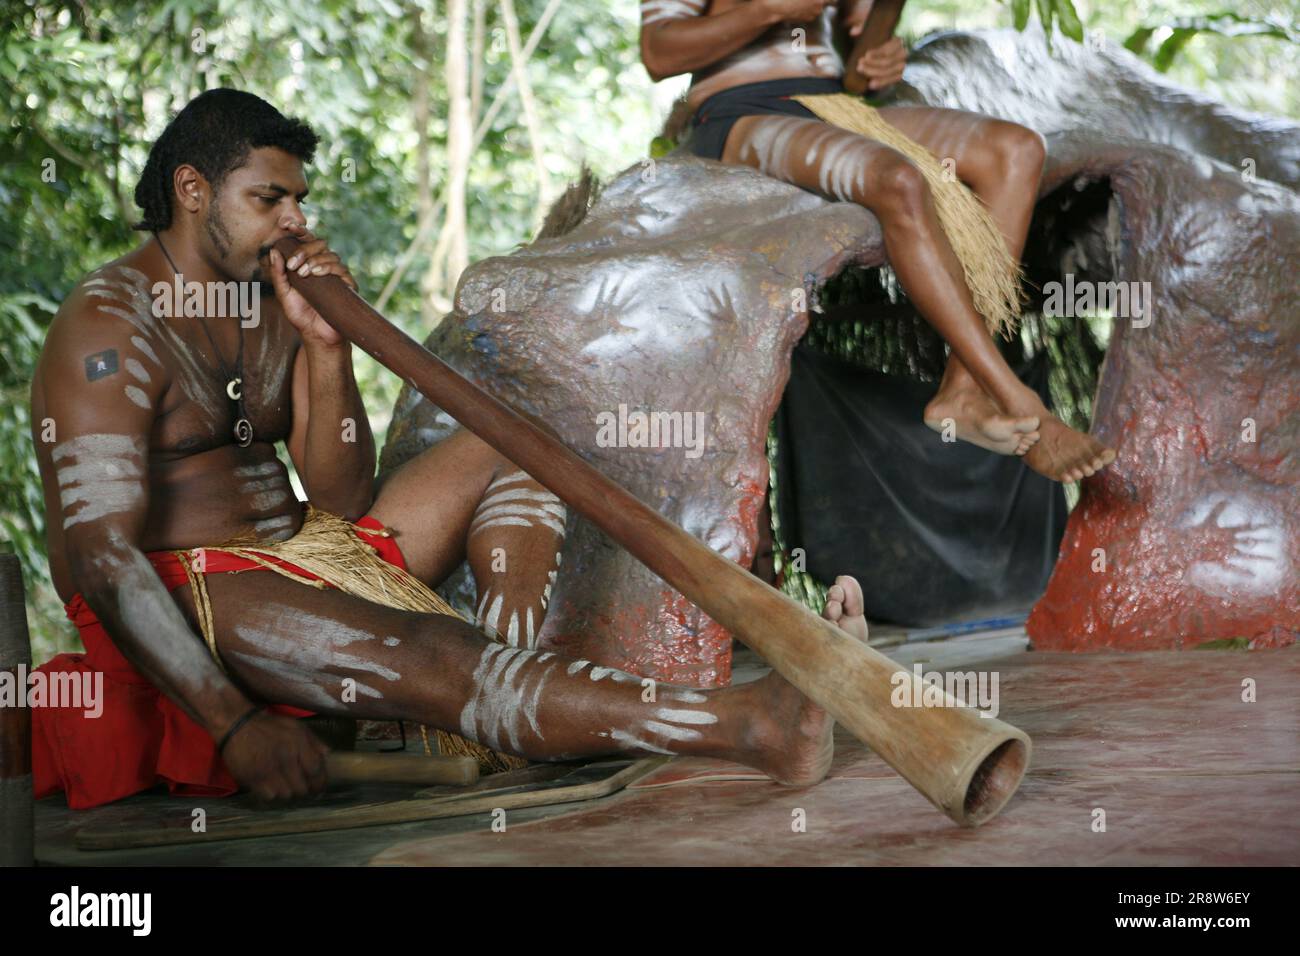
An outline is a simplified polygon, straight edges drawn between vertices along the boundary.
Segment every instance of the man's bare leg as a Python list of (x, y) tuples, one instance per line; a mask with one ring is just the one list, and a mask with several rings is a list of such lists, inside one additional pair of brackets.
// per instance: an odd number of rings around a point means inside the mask
[[(708, 691), (658, 684), (650, 701), (640, 679), (590, 662), (494, 642), (458, 618), (416, 613), (380, 606), (338, 591), (313, 589), (268, 572), (209, 575), (208, 585), (216, 626), (217, 646), (233, 679), (255, 699), (285, 703), (330, 715), (383, 720), (410, 719), (456, 732), (483, 745), (537, 760), (559, 760), (619, 753), (711, 756), (747, 764), (789, 785), (808, 786), (823, 778), (832, 757), (832, 718), (776, 673), (745, 685)], [(193, 608), (187, 587), (172, 592), (193, 623)]]
[(392, 530), (413, 575), (434, 586), (467, 559), (477, 585), (476, 622), (481, 629), (512, 646), (535, 647), (559, 566), (567, 512), (557, 497), (469, 432), (461, 431), (405, 463), (384, 483), (369, 513)]
[[(722, 161), (750, 165), (767, 174), (841, 200), (856, 202), (871, 210), (881, 222), (887, 253), (901, 284), (922, 315), (939, 331), (972, 377), (1011, 420), (1013, 432), (1026, 436), (1038, 429), (1043, 450), (1026, 454), (1026, 463), (1048, 477), (1062, 481), (1113, 460), (1114, 452), (1052, 417), (1034, 391), (1019, 381), (990, 339), (984, 322), (976, 311), (959, 262), (940, 225), (928, 187), (921, 173), (901, 154), (880, 143), (814, 120), (787, 116), (750, 116), (738, 120), (729, 137)], [(996, 450), (1014, 454), (1022, 440), (1010, 439)], [(979, 421), (968, 424), (968, 432), (983, 432)]]

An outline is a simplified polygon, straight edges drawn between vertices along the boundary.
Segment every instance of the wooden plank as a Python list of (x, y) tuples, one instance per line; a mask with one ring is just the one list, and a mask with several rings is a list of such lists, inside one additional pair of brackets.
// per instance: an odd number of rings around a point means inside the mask
[[(653, 757), (636, 760), (608, 777), (571, 785), (521, 787), (518, 783), (502, 788), (456, 793), (438, 797), (393, 801), (324, 810), (311, 809), (286, 811), (275, 815), (252, 813), (232, 819), (211, 821), (204, 831), (194, 832), (187, 818), (179, 823), (132, 828), (91, 824), (78, 831), (74, 843), (79, 850), (113, 850), (252, 838), (404, 823), (512, 809), (547, 806), (597, 799), (614, 793), (663, 765), (670, 757)], [(590, 772), (593, 765), (573, 770), (574, 774)]]

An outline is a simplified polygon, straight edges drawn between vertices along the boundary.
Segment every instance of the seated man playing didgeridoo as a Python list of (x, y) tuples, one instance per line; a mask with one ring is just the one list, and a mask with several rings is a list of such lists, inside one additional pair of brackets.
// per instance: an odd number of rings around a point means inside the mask
[[(620, 753), (708, 755), (748, 764), (789, 785), (813, 785), (827, 772), (833, 720), (776, 673), (750, 684), (708, 691), (662, 685), (648, 704), (637, 677), (536, 648), (559, 563), (567, 513), (556, 497), (466, 430), (411, 459), (375, 489), (375, 449), (353, 373), (351, 347), (288, 285), (287, 274), (352, 276), (325, 241), (308, 230), (302, 207), (317, 136), (251, 93), (212, 89), (185, 106), (154, 144), (135, 194), (147, 238), (136, 249), (84, 277), (52, 322), (31, 387), (33, 435), (44, 488), (52, 577), (85, 645), (85, 654), (59, 656), (41, 668), (48, 675), (103, 673), (105, 701), (98, 718), (66, 707), (34, 711), (34, 777), (38, 797), (63, 790), (71, 807), (92, 807), (164, 783), (176, 794), (223, 795), (242, 787), (267, 800), (305, 796), (325, 786), (324, 745), (296, 718), (309, 714), (420, 722), (494, 750), (541, 761)], [(430, 589), (466, 560), (478, 585), (477, 617), (473, 625), (451, 614)], [(851, 578), (838, 580), (825, 616), (865, 639), (861, 590)], [(311, 501), (300, 504), (274, 448), (283, 440)], [(287, 262), (270, 246), (291, 235), (303, 242)]]

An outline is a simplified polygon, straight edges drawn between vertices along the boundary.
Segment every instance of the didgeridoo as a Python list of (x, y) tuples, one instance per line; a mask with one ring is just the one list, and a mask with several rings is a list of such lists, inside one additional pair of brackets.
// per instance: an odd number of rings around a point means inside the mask
[[(995, 815), (1018, 787), (1030, 757), (1030, 739), (1021, 730), (943, 696), (943, 706), (910, 706), (936, 695), (923, 681), (706, 546), (606, 477), (561, 442), (473, 384), (389, 322), (335, 276), (301, 277), (291, 272), (289, 282), (332, 327), (562, 499), (761, 656), (783, 676), (885, 760), (944, 813), (961, 825), (976, 826)], [(275, 245), (287, 262), (298, 242), (288, 237)]]
[(902, 2), (895, 5), (878, 3), (873, 5), (846, 61), (843, 85), (846, 91), (858, 95), (862, 95), (868, 92), (869, 79), (857, 69), (857, 63), (865, 54), (887, 42), (894, 34), (894, 30), (901, 12)]

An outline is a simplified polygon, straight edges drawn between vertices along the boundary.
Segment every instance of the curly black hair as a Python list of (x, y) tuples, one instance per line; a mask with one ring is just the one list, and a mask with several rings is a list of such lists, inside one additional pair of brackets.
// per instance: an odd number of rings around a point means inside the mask
[(227, 174), (243, 165), (253, 148), (276, 147), (310, 164), (320, 139), (309, 125), (300, 120), (286, 117), (268, 103), (255, 95), (232, 89), (220, 88), (206, 91), (195, 98), (176, 115), (153, 145), (134, 193), (135, 202), (144, 212), (143, 218), (132, 227), (137, 230), (162, 231), (172, 223), (172, 182), (175, 169), (182, 164), (192, 165), (205, 177), (215, 191)]

